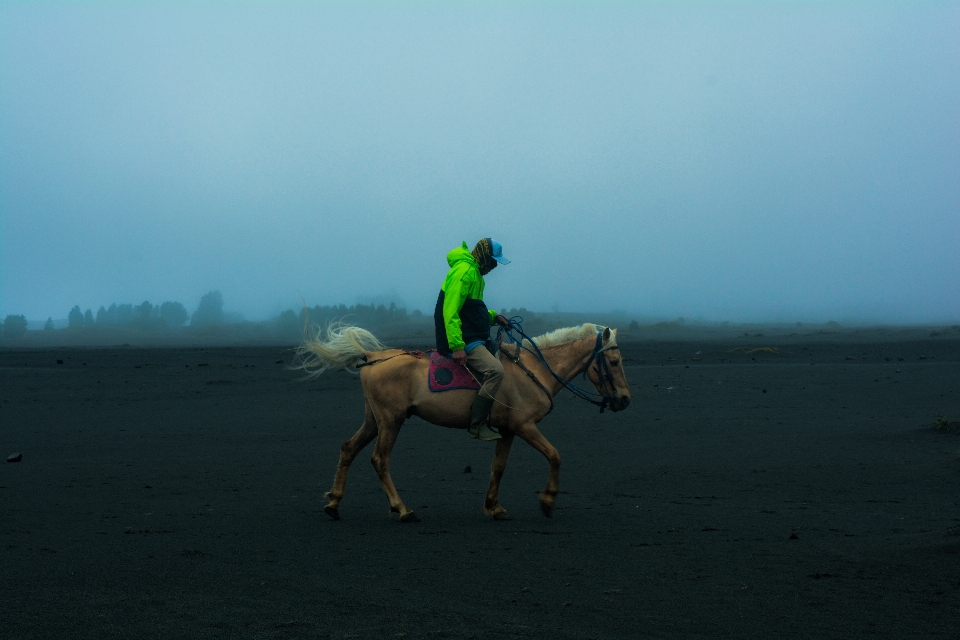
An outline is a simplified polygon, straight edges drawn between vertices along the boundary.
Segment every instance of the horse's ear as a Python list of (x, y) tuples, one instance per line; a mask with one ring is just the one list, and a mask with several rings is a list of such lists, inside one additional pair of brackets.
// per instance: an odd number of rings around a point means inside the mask
[(610, 339), (611, 335), (611, 331), (609, 327), (605, 327), (602, 338), (603, 343), (607, 343)]

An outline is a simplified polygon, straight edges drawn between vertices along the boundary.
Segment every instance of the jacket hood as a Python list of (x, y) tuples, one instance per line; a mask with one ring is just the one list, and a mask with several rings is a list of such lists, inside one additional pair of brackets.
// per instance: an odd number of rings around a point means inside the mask
[(463, 242), (462, 246), (452, 249), (447, 255), (447, 260), (448, 264), (451, 268), (456, 264), (463, 261), (469, 261), (475, 268), (479, 269), (479, 266), (476, 261), (465, 242)]

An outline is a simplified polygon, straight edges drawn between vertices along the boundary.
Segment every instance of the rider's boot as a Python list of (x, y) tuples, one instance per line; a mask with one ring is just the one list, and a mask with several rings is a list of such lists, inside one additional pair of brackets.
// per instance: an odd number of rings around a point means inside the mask
[(485, 441), (493, 441), (501, 438), (500, 434), (490, 428), (487, 423), (487, 419), (490, 413), (494, 400), (478, 394), (474, 400), (471, 410), (471, 422), (467, 432), (471, 438), (478, 439)]

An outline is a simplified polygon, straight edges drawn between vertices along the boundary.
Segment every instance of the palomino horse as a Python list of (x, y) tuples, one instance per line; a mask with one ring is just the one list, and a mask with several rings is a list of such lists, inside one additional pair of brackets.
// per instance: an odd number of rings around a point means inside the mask
[[(413, 414), (436, 425), (466, 430), (470, 421), (470, 409), (476, 391), (466, 389), (432, 392), (428, 387), (428, 359), (401, 350), (385, 348), (370, 332), (347, 324), (328, 328), (325, 341), (320, 330), (297, 349), (298, 367), (315, 376), (328, 369), (359, 369), (366, 403), (364, 421), (358, 431), (341, 446), (336, 475), (324, 511), (337, 520), (350, 466), (361, 450), (377, 438), (371, 460), (389, 501), (391, 512), (398, 513), (402, 522), (419, 522), (419, 517), (403, 503), (390, 476), (390, 456), (403, 422)], [(483, 511), (495, 519), (507, 519), (507, 511), (498, 501), (499, 486), (514, 438), (519, 437), (545, 456), (550, 468), (547, 486), (540, 495), (541, 510), (549, 518), (559, 491), (559, 453), (536, 427), (553, 407), (553, 398), (572, 378), (583, 372), (614, 412), (628, 407), (630, 394), (616, 341), (616, 331), (589, 323), (577, 327), (560, 329), (534, 339), (552, 373), (532, 351), (506, 346), (500, 351), (505, 375), (489, 419), (503, 437), (497, 441), (489, 486)]]

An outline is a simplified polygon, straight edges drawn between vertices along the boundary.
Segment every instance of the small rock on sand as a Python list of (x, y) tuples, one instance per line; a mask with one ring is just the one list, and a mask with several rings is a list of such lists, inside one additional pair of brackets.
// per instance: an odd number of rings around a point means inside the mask
[(8, 463), (19, 462), (22, 460), (22, 454), (20, 453), (13, 453), (7, 457), (7, 461)]

